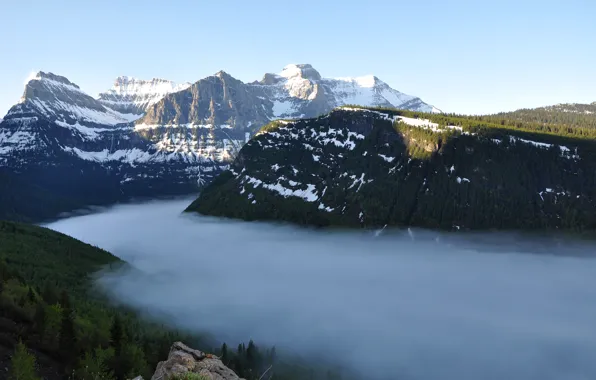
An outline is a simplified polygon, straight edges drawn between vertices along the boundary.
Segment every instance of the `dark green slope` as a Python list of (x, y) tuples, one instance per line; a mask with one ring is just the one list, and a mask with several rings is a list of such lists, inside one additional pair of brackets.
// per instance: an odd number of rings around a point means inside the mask
[[(49, 229), (19, 223), (0, 221), (0, 379), (7, 378), (12, 367), (11, 358), (19, 341), (23, 342), (37, 363), (35, 373), (44, 379), (86, 380), (91, 379), (111, 380), (131, 378), (141, 375), (147, 379), (151, 377), (158, 362), (166, 359), (173, 341), (183, 341), (196, 348), (222, 355), (222, 351), (213, 349), (213, 340), (200, 336), (181, 333), (140, 317), (136, 312), (113, 304), (95, 290), (91, 281), (97, 270), (108, 267), (114, 268), (126, 264), (110, 253)], [(243, 344), (240, 353), (231, 348), (226, 354), (228, 367), (247, 380), (256, 380), (274, 361), (275, 379), (294, 380), (308, 378), (314, 373), (316, 379), (323, 379), (328, 368), (284, 358), (275, 358), (274, 350), (258, 347), (251, 342), (247, 347)]]
[(89, 275), (107, 266), (123, 262), (108, 252), (75, 239), (71, 237), (46, 228), (30, 225), (10, 222), (0, 221), (0, 256), (11, 269), (19, 273), (25, 281), (40, 285), (48, 281), (59, 287), (72, 289), (75, 294), (86, 289), (89, 284)]
[[(319, 226), (375, 227), (386, 225), (427, 227), (449, 229), (499, 229), (532, 228), (593, 229), (596, 225), (596, 145), (591, 135), (582, 134), (580, 128), (563, 134), (546, 133), (533, 124), (495, 124), (473, 118), (424, 114), (391, 110), (339, 109), (324, 117), (285, 123), (272, 123), (243, 148), (233, 166), (208, 186), (188, 210), (210, 215), (255, 220), (280, 220)], [(413, 126), (423, 118), (437, 124), (434, 128)]]

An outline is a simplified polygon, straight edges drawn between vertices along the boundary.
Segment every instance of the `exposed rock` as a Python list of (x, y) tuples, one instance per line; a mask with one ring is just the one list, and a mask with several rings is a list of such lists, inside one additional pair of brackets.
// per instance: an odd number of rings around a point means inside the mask
[(98, 100), (105, 106), (121, 113), (138, 114), (144, 114), (148, 107), (156, 103), (169, 93), (180, 91), (190, 87), (191, 83), (185, 83), (177, 84), (172, 81), (158, 78), (154, 78), (150, 80), (144, 80), (126, 76), (121, 76), (116, 79), (112, 88), (99, 94)]
[(156, 370), (151, 380), (167, 380), (176, 375), (182, 375), (188, 372), (196, 373), (203, 376), (207, 380), (242, 380), (230, 369), (223, 364), (220, 359), (215, 356), (193, 349), (180, 342), (175, 342), (171, 348), (167, 360), (158, 363)]

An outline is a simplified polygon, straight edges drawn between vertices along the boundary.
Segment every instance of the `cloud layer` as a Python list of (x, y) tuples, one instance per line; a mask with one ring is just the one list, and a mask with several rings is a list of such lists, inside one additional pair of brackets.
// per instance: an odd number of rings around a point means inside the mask
[(50, 227), (106, 249), (132, 263), (142, 272), (113, 274), (100, 279), (117, 299), (137, 307), (173, 316), (168, 322), (199, 331), (207, 331), (226, 341), (254, 339), (258, 344), (272, 344), (306, 355), (325, 355), (371, 379), (587, 379), (596, 377), (596, 265), (594, 244), (516, 235), (443, 235), (422, 231), (385, 233), (375, 237), (373, 233), (321, 232), (269, 224), (247, 223), (179, 214), (188, 203), (187, 199), (118, 207), (96, 214), (72, 218), (53, 223)]

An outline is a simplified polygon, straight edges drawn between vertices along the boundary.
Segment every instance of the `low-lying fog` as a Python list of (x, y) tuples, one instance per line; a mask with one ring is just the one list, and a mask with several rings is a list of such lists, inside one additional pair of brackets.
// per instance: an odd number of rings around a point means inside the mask
[(421, 231), (375, 235), (371, 233), (317, 232), (287, 226), (229, 221), (181, 214), (189, 199), (117, 207), (97, 214), (77, 217), (52, 223), (49, 227), (109, 250), (151, 276), (130, 273), (101, 279), (120, 301), (154, 312), (166, 312), (176, 317), (170, 322), (199, 331), (208, 331), (229, 342), (252, 339), (258, 344), (269, 344), (292, 349), (302, 354), (325, 354), (346, 366), (365, 372), (368, 379), (596, 379), (596, 273), (595, 244), (505, 235), (442, 235)]

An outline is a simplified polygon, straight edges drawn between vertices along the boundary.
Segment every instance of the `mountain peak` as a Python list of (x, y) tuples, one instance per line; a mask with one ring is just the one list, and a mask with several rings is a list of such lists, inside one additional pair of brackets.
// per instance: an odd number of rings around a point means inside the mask
[(313, 68), (311, 64), (289, 64), (284, 67), (282, 71), (279, 75), (287, 79), (296, 77), (300, 77), (304, 79), (316, 80), (320, 80), (321, 76), (317, 70)]
[(370, 74), (371, 75), (367, 75), (358, 77), (340, 77), (334, 79), (346, 82), (352, 82), (361, 87), (366, 88), (372, 88), (379, 85), (385, 85), (387, 84), (374, 75)]
[(22, 103), (28, 99), (36, 99), (46, 101), (54, 99), (61, 94), (65, 94), (70, 93), (69, 98), (78, 96), (82, 94), (86, 96), (79, 86), (67, 79), (66, 77), (54, 74), (50, 72), (37, 71), (30, 74), (25, 83), (25, 88), (21, 100)]
[(232, 77), (233, 78), (232, 76), (223, 70), (221, 70), (216, 73), (213, 75), (219, 78), (228, 78)]
[(61, 84), (71, 86), (77, 89), (80, 89), (79, 86), (68, 80), (66, 77), (54, 74), (50, 72), (36, 71), (38, 72), (32, 72), (28, 77), (25, 83), (27, 86), (33, 81), (38, 81), (43, 80), (50, 81)]

